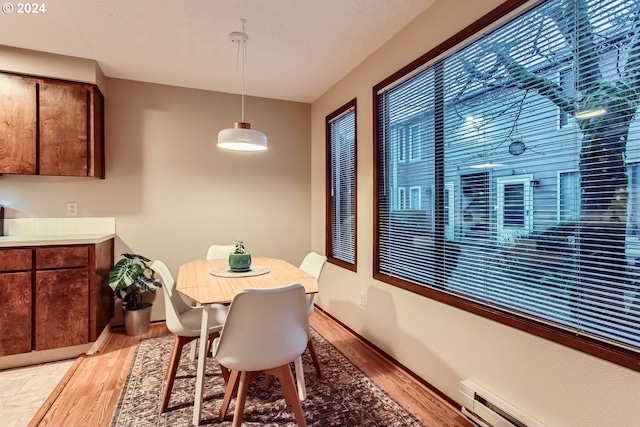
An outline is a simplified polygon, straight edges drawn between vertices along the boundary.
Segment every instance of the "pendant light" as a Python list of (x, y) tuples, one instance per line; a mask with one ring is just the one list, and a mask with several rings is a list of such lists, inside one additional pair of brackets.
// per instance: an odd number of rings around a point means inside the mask
[(238, 52), (242, 51), (242, 84), (241, 107), (241, 122), (235, 122), (233, 128), (225, 129), (219, 132), (217, 146), (224, 149), (239, 151), (263, 151), (267, 149), (267, 138), (265, 134), (259, 131), (251, 129), (250, 123), (244, 121), (244, 84), (246, 53), (246, 45), (248, 38), (245, 28), (246, 19), (241, 19), (242, 25), (242, 32), (230, 32), (229, 37), (233, 43), (238, 43)]

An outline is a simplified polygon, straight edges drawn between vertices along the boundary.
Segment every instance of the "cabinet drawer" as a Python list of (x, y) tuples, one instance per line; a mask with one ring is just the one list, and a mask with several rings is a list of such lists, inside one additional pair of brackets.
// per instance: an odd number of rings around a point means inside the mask
[(32, 249), (4, 249), (0, 251), (0, 271), (4, 272), (11, 271), (26, 271), (32, 269)]
[(89, 246), (72, 246), (70, 247), (61, 247), (39, 248), (36, 249), (36, 270), (60, 268), (81, 267), (87, 266), (89, 261)]

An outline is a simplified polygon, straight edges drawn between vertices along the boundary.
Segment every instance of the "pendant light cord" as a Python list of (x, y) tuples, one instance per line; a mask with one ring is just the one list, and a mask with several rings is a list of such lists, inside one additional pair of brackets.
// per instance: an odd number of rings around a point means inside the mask
[(246, 19), (241, 19), (242, 25), (242, 37), (238, 41), (237, 59), (236, 62), (237, 68), (240, 60), (240, 56), (241, 48), (242, 46), (242, 68), (241, 70), (242, 74), (241, 97), (241, 121), (244, 122), (244, 98), (245, 76), (246, 52), (246, 45), (248, 37), (246, 33), (245, 22), (246, 24)]

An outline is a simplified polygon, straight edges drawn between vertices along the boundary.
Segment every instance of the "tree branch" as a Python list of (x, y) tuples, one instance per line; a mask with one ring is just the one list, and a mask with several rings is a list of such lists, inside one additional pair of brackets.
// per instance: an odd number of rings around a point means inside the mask
[(633, 88), (638, 88), (640, 84), (640, 11), (636, 11), (633, 17), (632, 26), (632, 40), (630, 44), (628, 58), (624, 68), (623, 78), (628, 85)]
[(546, 97), (565, 113), (572, 115), (576, 112), (572, 100), (565, 96), (563, 88), (555, 82), (549, 79), (537, 76), (529, 71), (523, 66), (515, 61), (507, 54), (503, 52), (496, 52), (498, 59), (504, 66), (509, 75), (514, 81), (519, 89), (526, 90), (534, 90), (542, 96)]
[(584, 92), (594, 88), (602, 77), (599, 68), (599, 59), (596, 46), (593, 39), (594, 35), (593, 28), (589, 18), (587, 0), (567, 0), (561, 5), (550, 12), (550, 18), (555, 22), (558, 29), (563, 35), (568, 45), (574, 53), (573, 68), (576, 84), (576, 89), (581, 92)]

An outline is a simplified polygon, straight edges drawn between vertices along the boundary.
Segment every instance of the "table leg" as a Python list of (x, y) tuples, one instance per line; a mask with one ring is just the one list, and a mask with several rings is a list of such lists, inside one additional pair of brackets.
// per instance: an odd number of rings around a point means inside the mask
[(201, 418), (203, 397), (204, 378), (207, 354), (208, 332), (208, 320), (210, 313), (211, 305), (207, 304), (203, 307), (200, 341), (197, 365), (196, 388), (195, 395), (193, 419), (193, 425), (198, 426)]

